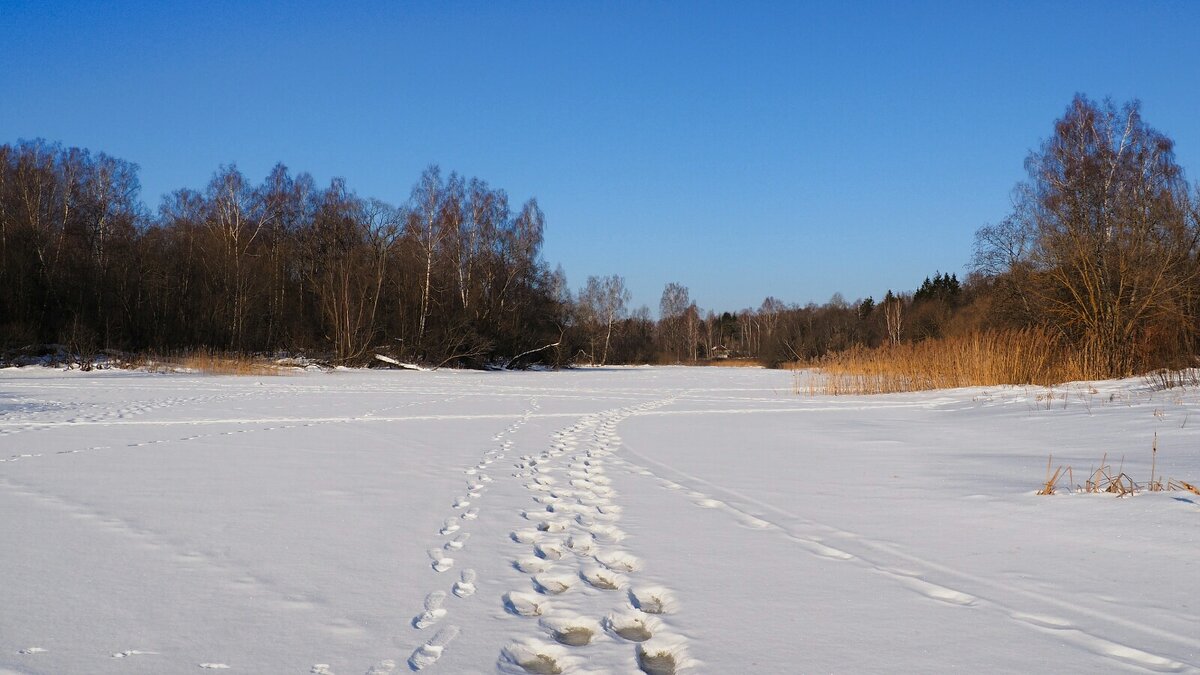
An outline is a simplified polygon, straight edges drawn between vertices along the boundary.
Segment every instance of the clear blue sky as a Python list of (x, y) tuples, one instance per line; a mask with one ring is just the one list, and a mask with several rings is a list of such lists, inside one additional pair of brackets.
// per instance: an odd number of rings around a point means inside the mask
[(1044, 139), (1075, 93), (1143, 101), (1147, 121), (1176, 140), (1178, 159), (1194, 181), (1200, 172), (1200, 2), (723, 3), (437, 2), (270, 3), (62, 2), (0, 0), (0, 142), (39, 137), (105, 152), (139, 163), (145, 203), (156, 209), (162, 194), (181, 187), (202, 188), (219, 164), (234, 162), (257, 183), (278, 160), (319, 180), (342, 175), (359, 194), (401, 203), (426, 164), (486, 179), (519, 202), (536, 195), (547, 216), (545, 258), (562, 264), (575, 288), (591, 274), (623, 274), (638, 303), (655, 309), (664, 283), (681, 281), (704, 309), (755, 307), (769, 294), (790, 302), (825, 301), (837, 290), (849, 299), (914, 288), (937, 270), (964, 273), (976, 228), (1004, 217), (1027, 153)]

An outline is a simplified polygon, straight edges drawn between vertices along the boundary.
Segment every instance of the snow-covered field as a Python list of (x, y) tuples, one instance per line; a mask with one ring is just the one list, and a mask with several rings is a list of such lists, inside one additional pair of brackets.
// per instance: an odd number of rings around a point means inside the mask
[(1141, 483), (1150, 477), (1151, 447), (1157, 432), (1159, 474), (1196, 482), (1200, 477), (1200, 392), (1154, 391), (1138, 380), (1056, 388), (991, 388), (873, 397), (810, 397), (794, 393), (791, 373), (743, 369), (635, 368), (547, 373), (335, 372), (260, 379), (119, 372), (83, 373), (31, 368), (0, 371), (0, 673), (189, 673), (211, 668), (241, 673), (537, 672), (664, 672), (755, 673), (1200, 671), (1200, 498), (1187, 492), (1036, 497), (1050, 452), (1081, 481), (1105, 454)]

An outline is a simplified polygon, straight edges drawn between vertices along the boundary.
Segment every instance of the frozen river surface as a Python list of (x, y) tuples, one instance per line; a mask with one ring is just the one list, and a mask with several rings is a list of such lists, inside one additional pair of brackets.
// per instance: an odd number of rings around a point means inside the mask
[(1053, 389), (995, 387), (873, 397), (812, 397), (797, 392), (792, 373), (746, 369), (642, 368), (535, 373), (341, 371), (266, 378), (112, 372), (84, 373), (28, 368), (0, 370), (0, 673), (386, 673), (665, 672), (728, 673), (1063, 672), (1200, 672), (1200, 497), (1187, 492), (1036, 497), (1050, 453), (1082, 483), (1103, 457), (1142, 484), (1150, 478), (1151, 448), (1157, 437), (1157, 473), (1194, 482), (1200, 479), (1200, 395), (1194, 390), (1155, 391), (1139, 379)]

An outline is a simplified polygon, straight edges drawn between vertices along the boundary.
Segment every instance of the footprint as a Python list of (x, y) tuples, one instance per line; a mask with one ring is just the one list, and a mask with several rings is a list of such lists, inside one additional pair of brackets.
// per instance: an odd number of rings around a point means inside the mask
[(547, 560), (560, 560), (563, 556), (563, 551), (559, 544), (552, 542), (543, 542), (534, 545), (534, 552), (537, 557)]
[(560, 513), (566, 515), (587, 513), (592, 510), (586, 505), (576, 503), (574, 504), (556, 504), (547, 506), (547, 511), (555, 513)]
[(468, 507), (471, 503), (466, 497), (461, 497), (456, 499), (451, 508), (460, 509)]
[(464, 520), (473, 520), (477, 519), (479, 512), (479, 508), (470, 508), (459, 517)]
[(607, 522), (614, 522), (620, 519), (619, 513), (614, 513), (610, 511), (603, 511), (604, 505), (603, 504), (595, 506), (597, 512), (593, 514), (593, 518), (598, 521)]
[(559, 675), (572, 666), (575, 659), (571, 659), (565, 649), (558, 645), (542, 643), (538, 641), (528, 640), (510, 643), (502, 649), (499, 664), (500, 669), (506, 673), (525, 673), (535, 675)]
[(594, 537), (590, 534), (576, 534), (569, 537), (566, 542), (567, 548), (579, 555), (587, 556), (595, 553), (596, 547)]
[(653, 637), (660, 624), (656, 619), (637, 612), (623, 612), (611, 614), (605, 619), (604, 626), (607, 631), (621, 638), (634, 642), (643, 642)]
[(475, 582), (477, 578), (476, 572), (470, 568), (462, 571), (459, 581), (454, 584), (451, 591), (458, 597), (463, 598), (473, 595), (476, 591)]
[(536, 574), (533, 578), (535, 589), (544, 594), (556, 595), (564, 593), (572, 587), (576, 581), (576, 577), (571, 575)]
[(541, 558), (528, 556), (517, 559), (513, 563), (514, 568), (523, 573), (532, 574), (543, 572), (552, 566), (550, 562)]
[(31, 655), (43, 653), (47, 653), (46, 649), (38, 647), (28, 647), (17, 651), (18, 654)]
[(514, 542), (524, 544), (531, 544), (536, 542), (542, 537), (542, 533), (540, 531), (531, 529), (522, 529), (514, 531), (510, 534), (510, 537)]
[(440, 535), (447, 535), (452, 534), (458, 531), (460, 527), (456, 520), (452, 518), (450, 519), (446, 519), (443, 526), (439, 532)]
[(626, 535), (623, 531), (613, 525), (603, 524), (594, 524), (587, 529), (597, 539), (609, 543), (618, 543), (624, 539)]
[(433, 591), (427, 595), (424, 601), (424, 611), (412, 619), (412, 626), (417, 629), (422, 629), (434, 624), (443, 618), (447, 614), (447, 610), (442, 606), (447, 595), (442, 591)]
[(330, 669), (329, 664), (314, 664), (309, 671), (311, 675), (336, 675)]
[(665, 640), (661, 638), (654, 638), (638, 645), (636, 651), (637, 662), (640, 669), (648, 675), (673, 675), (681, 670), (685, 666), (687, 661), (682, 642), (675, 640)]
[(630, 604), (635, 608), (649, 614), (662, 614), (674, 612), (676, 604), (673, 595), (668, 589), (656, 586), (633, 588), (629, 593)]
[(203, 669), (228, 669), (231, 667), (229, 665), (222, 663), (202, 663), (197, 666)]
[(408, 664), (414, 671), (418, 671), (436, 662), (441, 656), (446, 646), (458, 636), (460, 629), (456, 626), (447, 626), (439, 631), (427, 642), (416, 649), (408, 660)]
[(566, 531), (568, 525), (568, 521), (556, 520), (540, 521), (537, 526), (537, 529), (542, 532), (547, 532), (554, 533)]
[(568, 618), (542, 619), (540, 625), (553, 637), (556, 642), (569, 646), (583, 646), (589, 644), (595, 636), (601, 632), (599, 625), (593, 620), (583, 617), (572, 617)]
[(580, 575), (588, 584), (595, 588), (603, 590), (617, 590), (625, 585), (626, 580), (623, 576), (605, 568), (597, 565), (592, 565), (581, 570)]
[(548, 609), (548, 603), (540, 596), (534, 594), (511, 591), (502, 596), (503, 603), (506, 610), (513, 614), (520, 616), (540, 616)]
[(596, 554), (595, 559), (609, 569), (618, 572), (634, 572), (641, 568), (641, 563), (638, 558), (628, 553), (621, 551), (612, 551)]
[(430, 549), (427, 553), (433, 562), (431, 567), (437, 572), (444, 572), (453, 567), (454, 563), (453, 559), (446, 556), (441, 550), (435, 549)]
[(110, 658), (126, 658), (131, 656), (144, 655), (153, 655), (158, 654), (157, 652), (138, 650), (126, 650), (120, 652), (112, 653)]

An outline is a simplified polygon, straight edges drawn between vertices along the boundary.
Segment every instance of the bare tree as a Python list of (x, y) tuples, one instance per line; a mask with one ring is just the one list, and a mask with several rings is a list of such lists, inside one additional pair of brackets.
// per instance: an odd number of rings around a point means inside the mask
[(1143, 122), (1136, 100), (1118, 108), (1110, 101), (1098, 104), (1078, 95), (1055, 127), (1054, 135), (1025, 161), (1030, 181), (1018, 188), (1013, 219), (1000, 230), (984, 228), (977, 241), (977, 260), (986, 268), (1004, 267), (1032, 305), (1033, 313), (1075, 342), (1098, 375), (1129, 375), (1142, 365), (1146, 353), (1190, 336), (1189, 298), (1196, 281), (1197, 225), (1187, 212), (1187, 186), (1174, 158), (1172, 141)]
[(900, 343), (903, 326), (904, 300), (888, 290), (882, 303), (881, 303), (884, 315), (889, 344), (896, 345)]
[(208, 213), (204, 223), (219, 246), (209, 254), (216, 271), (216, 294), (224, 306), (221, 316), (225, 324), (226, 348), (242, 350), (246, 321), (249, 311), (252, 278), (250, 262), (251, 249), (268, 224), (261, 218), (272, 215), (256, 207), (254, 194), (241, 172), (233, 165), (219, 169), (210, 182), (205, 195)]
[(256, 217), (266, 224), (262, 235), (266, 296), (265, 324), (261, 338), (265, 344), (292, 343), (299, 337), (305, 317), (305, 306), (300, 300), (303, 295), (305, 277), (299, 267), (301, 233), (310, 227), (318, 200), (314, 197), (318, 191), (311, 175), (304, 172), (293, 178), (283, 164), (276, 164), (258, 191), (256, 202), (262, 214)]
[(379, 200), (363, 200), (349, 192), (340, 178), (324, 191), (308, 237), (306, 270), (317, 298), (329, 337), (340, 360), (358, 359), (378, 336), (379, 328), (377, 319), (386, 276), (394, 248), (402, 233), (403, 216), (397, 209)]
[(670, 360), (677, 362), (684, 359), (688, 351), (687, 346), (689, 335), (688, 309), (692, 305), (687, 287), (675, 282), (666, 283), (660, 299), (660, 314), (659, 329), (662, 348), (669, 356)]
[(580, 308), (584, 312), (585, 320), (592, 328), (589, 332), (592, 336), (592, 361), (594, 365), (598, 336), (602, 331), (604, 338), (600, 353), (599, 365), (603, 365), (607, 362), (609, 346), (612, 340), (614, 325), (624, 316), (631, 294), (625, 287), (623, 278), (617, 275), (603, 277), (589, 276), (585, 288), (580, 291), (579, 302)]
[[(424, 171), (412, 195), (412, 209), (409, 213), (407, 228), (409, 233), (418, 244), (423, 264), (419, 320), (416, 339), (418, 347), (423, 349), (429, 314), (435, 261), (442, 251), (443, 245), (451, 235), (457, 233), (457, 227), (461, 214), (458, 203), (447, 204), (447, 195), (455, 192), (443, 183), (439, 166), (433, 165)], [(455, 184), (460, 182), (456, 175), (452, 174), (450, 183)]]

